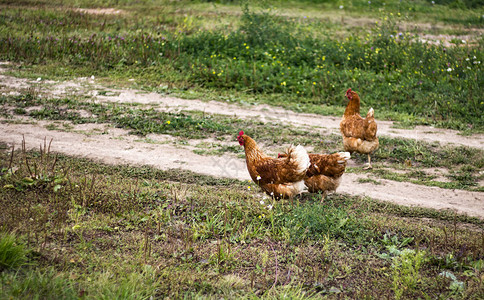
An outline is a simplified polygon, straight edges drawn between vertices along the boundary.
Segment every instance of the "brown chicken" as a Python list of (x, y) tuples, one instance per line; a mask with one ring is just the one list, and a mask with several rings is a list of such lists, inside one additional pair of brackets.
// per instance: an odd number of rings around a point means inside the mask
[[(349, 152), (339, 152), (332, 154), (309, 154), (310, 162), (310, 166), (306, 172), (306, 175), (304, 181), (309, 192), (313, 193), (322, 192), (322, 196), (321, 201), (323, 201), (328, 193), (336, 191), (341, 181), (341, 177), (345, 171), (347, 161), (351, 157)], [(286, 154), (279, 154), (278, 157), (286, 157)]]
[(273, 158), (265, 155), (261, 150), (253, 139), (240, 131), (238, 138), (239, 144), (244, 146), (246, 157), (246, 162), (249, 173), (253, 181), (260, 186), (262, 190), (275, 199), (285, 198), (291, 198), (305, 191), (304, 177), (309, 166), (309, 157), (305, 148), (300, 145), (296, 147), (291, 146), (287, 149), (285, 158)]
[(370, 108), (365, 119), (360, 116), (360, 99), (357, 93), (348, 88), (345, 96), (350, 99), (340, 123), (340, 128), (343, 138), (343, 143), (345, 151), (352, 153), (355, 152), (368, 155), (368, 165), (367, 169), (372, 169), (370, 154), (379, 148), (379, 141), (376, 135), (377, 131), (377, 125), (374, 118), (374, 112), (373, 108)]

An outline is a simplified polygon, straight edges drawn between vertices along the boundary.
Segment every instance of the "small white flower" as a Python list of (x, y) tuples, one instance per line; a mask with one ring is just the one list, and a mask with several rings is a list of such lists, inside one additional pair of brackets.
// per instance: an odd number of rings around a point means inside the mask
[(464, 40), (462, 40), (462, 43), (466, 44), (466, 41)]
[(37, 78), (38, 83), (40, 80), (41, 82), (41, 77)]
[(257, 178), (257, 180), (261, 180), (261, 176), (257, 176), (256, 180)]
[(341, 5), (340, 4), (339, 9), (343, 9), (344, 7), (345, 6)]
[(94, 80), (95, 78), (95, 76), (93, 74), (91, 77), (91, 80)]
[(435, 4), (435, 1), (430, 2), (433, 4)]
[(466, 57), (466, 61), (469, 61), (471, 59), (467, 58)]
[(476, 59), (476, 56), (474, 56), (473, 59)]
[(368, 1), (368, 4), (371, 4), (371, 1)]
[(275, 194), (272, 192), (269, 194), (272, 196)]
[(451, 72), (452, 70), (453, 69), (449, 67), (447, 70), (447, 72)]
[(272, 210), (273, 206), (272, 205), (268, 205), (267, 208), (268, 210)]
[(263, 205), (266, 203), (262, 200), (260, 200), (260, 204)]

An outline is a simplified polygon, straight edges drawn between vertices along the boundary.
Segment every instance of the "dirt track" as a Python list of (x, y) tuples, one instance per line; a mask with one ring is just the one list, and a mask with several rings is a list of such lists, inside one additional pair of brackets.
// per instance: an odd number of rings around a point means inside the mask
[[(149, 135), (150, 142), (128, 134), (127, 131), (100, 124), (78, 125), (69, 131), (59, 131), (47, 130), (44, 126), (52, 122), (36, 122), (32, 124), (8, 124), (0, 121), (1, 142), (18, 145), (21, 143), (23, 134), (28, 148), (38, 148), (45, 138), (53, 138), (52, 151), (91, 159), (111, 164), (149, 165), (162, 169), (181, 168), (208, 175), (246, 180), (250, 179), (243, 159), (238, 158), (234, 155), (228, 154), (221, 156), (204, 156), (195, 154), (191, 144), (182, 146), (172, 143), (172, 137), (163, 135)], [(74, 82), (61, 83), (51, 82), (37, 82), (0, 75), (0, 93), (11, 93), (34, 84), (43, 93), (58, 95), (66, 93), (77, 93), (90, 94), (95, 101), (126, 102), (159, 105), (158, 109), (166, 111), (194, 110), (231, 115), (241, 118), (258, 116), (263, 121), (292, 123), (296, 126), (311, 126), (326, 133), (338, 131), (339, 118), (297, 113), (264, 105), (242, 107), (238, 105), (212, 101), (186, 100), (164, 96), (154, 93), (143, 93), (132, 90), (112, 90), (113, 96), (98, 96), (96, 90), (108, 90), (95, 85), (95, 80), (84, 79)], [(346, 173), (337, 192), (364, 196), (405, 205), (415, 205), (439, 209), (450, 209), (473, 216), (484, 218), (484, 193), (459, 190), (452, 190), (394, 181), (378, 179), (381, 184), (359, 183), (357, 179), (369, 177), (372, 173), (358, 174)], [(378, 121), (379, 127), (379, 135), (410, 138), (428, 141), (437, 141), (443, 144), (465, 145), (482, 149), (484, 145), (484, 135), (462, 136), (455, 131), (419, 126), (414, 130), (394, 129), (391, 122)]]

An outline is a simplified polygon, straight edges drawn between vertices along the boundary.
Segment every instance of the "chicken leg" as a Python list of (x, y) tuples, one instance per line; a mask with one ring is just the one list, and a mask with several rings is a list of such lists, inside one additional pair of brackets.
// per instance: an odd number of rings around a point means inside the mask
[(366, 154), (368, 155), (368, 166), (364, 168), (365, 170), (372, 169), (371, 161), (371, 157), (370, 154)]

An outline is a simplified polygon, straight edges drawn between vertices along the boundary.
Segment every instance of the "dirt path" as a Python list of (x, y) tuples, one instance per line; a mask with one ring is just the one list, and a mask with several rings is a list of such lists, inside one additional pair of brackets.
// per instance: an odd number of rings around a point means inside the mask
[[(304, 113), (296, 113), (282, 108), (272, 107), (268, 105), (249, 105), (243, 106), (235, 104), (231, 104), (215, 101), (186, 100), (170, 97), (160, 97), (160, 95), (155, 93), (140, 94), (135, 91), (129, 90), (115, 90), (119, 95), (115, 97), (111, 96), (97, 96), (98, 101), (108, 102), (154, 104), (159, 104), (162, 110), (167, 111), (196, 110), (208, 113), (221, 114), (240, 117), (257, 117), (264, 122), (290, 123), (297, 126), (307, 126), (330, 130), (339, 134), (339, 129), (340, 117), (326, 116)], [(415, 139), (430, 142), (438, 142), (442, 144), (451, 144), (468, 146), (478, 148), (484, 148), (484, 135), (461, 136), (458, 131), (441, 129), (428, 126), (416, 126), (413, 130), (399, 129), (393, 128), (393, 122), (378, 120), (378, 135), (393, 137)]]
[[(141, 141), (138, 136), (129, 135), (127, 131), (100, 124), (77, 125), (68, 132), (62, 131), (47, 130), (45, 126), (53, 122), (37, 122), (33, 124), (8, 124), (0, 121), (0, 141), (19, 147), (24, 134), (27, 148), (38, 148), (45, 138), (53, 138), (52, 151), (92, 159), (96, 161), (112, 164), (148, 165), (165, 170), (179, 168), (213, 176), (234, 178), (242, 180), (250, 180), (244, 160), (231, 154), (220, 156), (206, 156), (194, 154), (192, 145), (175, 145), (172, 141), (172, 137), (163, 135), (151, 135)], [(92, 79), (84, 79), (79, 82), (57, 83), (45, 83), (40, 89), (43, 94), (47, 90), (56, 95), (62, 94), (68, 89), (70, 93), (92, 94), (94, 101), (125, 102), (159, 105), (158, 109), (166, 111), (195, 110), (236, 116), (241, 118), (250, 117), (259, 117), (262, 121), (281, 122), (289, 122), (297, 126), (310, 126), (322, 131), (338, 131), (339, 118), (297, 113), (264, 105), (242, 107), (238, 105), (211, 101), (187, 100), (131, 90), (112, 90), (113, 96), (98, 96), (96, 90), (108, 90), (94, 84)], [(440, 209), (449, 209), (484, 219), (484, 193), (459, 190), (452, 190), (381, 179), (377, 180), (382, 184), (360, 183), (357, 179), (368, 178), (368, 174), (354, 174), (346, 173), (338, 192), (369, 197), (404, 205), (419, 206)], [(392, 122), (379, 121), (379, 135), (410, 138), (428, 141), (437, 141), (444, 144), (464, 145), (483, 149), (484, 145), (484, 135), (462, 136), (455, 131), (420, 126), (414, 130), (392, 129)], [(30, 85), (39, 83), (0, 75), (0, 93), (10, 93)]]

